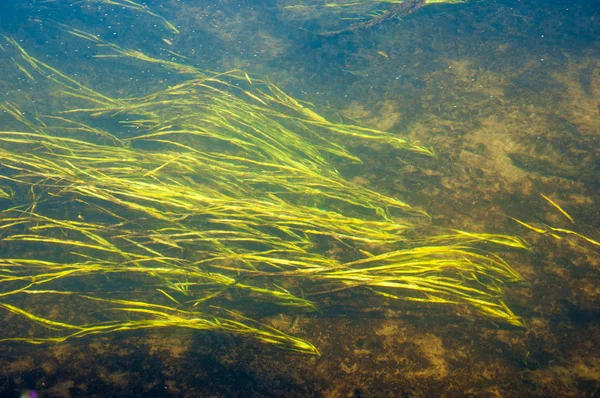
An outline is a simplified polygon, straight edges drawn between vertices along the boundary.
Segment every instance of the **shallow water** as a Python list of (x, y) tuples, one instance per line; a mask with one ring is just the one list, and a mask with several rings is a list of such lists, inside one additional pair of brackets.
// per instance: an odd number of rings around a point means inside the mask
[[(506, 286), (503, 296), (508, 307), (524, 321), (525, 327), (514, 327), (459, 306), (421, 304), (369, 294), (370, 290), (349, 289), (313, 296), (319, 311), (300, 311), (263, 304), (249, 310), (258, 321), (315, 344), (321, 356), (298, 354), (236, 335), (179, 328), (133, 330), (37, 345), (16, 341), (2, 342), (0, 391), (2, 396), (16, 396), (33, 389), (41, 396), (325, 396), (329, 397), (512, 396), (598, 396), (600, 389), (600, 274), (600, 151), (600, 7), (593, 1), (512, 2), (506, 1), (426, 5), (411, 14), (333, 35), (322, 35), (388, 12), (391, 5), (362, 10), (362, 16), (342, 20), (331, 8), (284, 8), (293, 4), (321, 4), (317, 1), (147, 1), (141, 10), (96, 1), (76, 2), (60, 1), (4, 1), (0, 7), (0, 30), (31, 55), (101, 93), (114, 98), (140, 97), (197, 77), (134, 58), (98, 58), (107, 48), (67, 33), (64, 25), (96, 35), (109, 43), (195, 67), (199, 72), (241, 70), (252, 80), (268, 80), (327, 119), (377, 129), (421, 143), (435, 152), (435, 157), (395, 149), (382, 143), (348, 144), (363, 161), (359, 164), (332, 156), (327, 159), (347, 182), (405, 201), (431, 216), (416, 222), (416, 236), (440, 228), (519, 236), (530, 249), (490, 249), (523, 276), (524, 282)], [(47, 76), (27, 76), (12, 61), (28, 66), (4, 38), (0, 43), (0, 95), (28, 115), (55, 115), (78, 104), (77, 99), (65, 99)], [(66, 309), (68, 322), (83, 313), (100, 322), (107, 322), (113, 315), (64, 297), (48, 303), (30, 295), (25, 302), (4, 301), (42, 309), (49, 318)], [(79, 282), (66, 282), (55, 289), (95, 292), (110, 286), (116, 297), (134, 297), (129, 284), (106, 275)], [(3, 242), (3, 259), (25, 255), (47, 260), (71, 256), (71, 249)], [(0, 315), (5, 337), (51, 336), (50, 332), (7, 311)], [(341, 261), (354, 261), (360, 252), (315, 237), (315, 253)], [(95, 221), (90, 214), (74, 214), (80, 206), (41, 201), (38, 208), (53, 217)], [(122, 138), (135, 133), (135, 129), (113, 118), (82, 118)], [(0, 200), (1, 209), (31, 205), (28, 190), (21, 188), (11, 200)], [(0, 115), (1, 131), (23, 131), (24, 125), (6, 112)], [(333, 202), (301, 200), (300, 205), (339, 210)], [(172, 304), (141, 276), (137, 283), (168, 303)], [(291, 282), (283, 287), (302, 297), (304, 287)], [(2, 176), (14, 176), (5, 163), (2, 159)], [(365, 216), (359, 210), (343, 208), (350, 215)], [(53, 191), (49, 188), (34, 192), (40, 197)], [(10, 278), (10, 268), (4, 268), (1, 277)], [(237, 298), (235, 289), (222, 302)], [(195, 257), (193, 250), (179, 255)], [(177, 34), (164, 21), (174, 24)]]

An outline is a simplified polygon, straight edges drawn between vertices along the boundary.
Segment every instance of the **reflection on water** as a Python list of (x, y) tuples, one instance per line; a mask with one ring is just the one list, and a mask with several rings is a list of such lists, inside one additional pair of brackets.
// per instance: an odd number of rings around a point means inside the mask
[(58, 1), (5, 2), (0, 6), (1, 54), (0, 174), (1, 248), (2, 395), (55, 396), (463, 396), (596, 396), (599, 385), (600, 295), (599, 172), (600, 82), (598, 5), (592, 2), (528, 4), (507, 1), (488, 3), (284, 0), (260, 1)]

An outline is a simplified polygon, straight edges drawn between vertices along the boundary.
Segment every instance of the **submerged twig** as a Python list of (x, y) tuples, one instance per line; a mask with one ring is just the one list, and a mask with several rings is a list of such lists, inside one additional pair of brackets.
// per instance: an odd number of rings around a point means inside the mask
[(404, 18), (427, 4), (425, 0), (408, 0), (398, 5), (394, 6), (389, 10), (383, 14), (367, 21), (355, 23), (345, 28), (337, 30), (324, 32), (320, 33), (321, 36), (335, 36), (343, 33), (352, 32), (356, 32), (360, 30), (371, 28), (391, 19), (396, 18)]

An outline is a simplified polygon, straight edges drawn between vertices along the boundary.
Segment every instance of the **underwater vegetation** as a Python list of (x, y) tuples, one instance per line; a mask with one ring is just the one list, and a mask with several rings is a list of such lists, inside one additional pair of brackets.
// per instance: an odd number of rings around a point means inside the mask
[[(172, 60), (166, 61), (104, 41), (84, 31), (57, 24), (69, 34), (88, 41), (104, 52), (96, 57), (125, 57), (180, 73), (182, 82), (141, 96), (109, 97), (31, 55), (14, 39), (6, 36), (2, 48), (27, 79), (45, 82), (53, 98), (64, 99), (53, 114), (43, 115), (10, 102), (0, 105), (22, 128), (0, 131), (0, 304), (16, 327), (4, 331), (1, 340), (38, 344), (120, 331), (177, 327), (243, 335), (296, 352), (318, 354), (318, 349), (307, 340), (276, 329), (259, 320), (265, 313), (282, 312), (297, 314), (318, 310), (319, 299), (342, 291), (416, 303), (464, 308), (464, 316), (479, 316), (520, 327), (525, 323), (505, 304), (505, 287), (524, 280), (496, 251), (527, 248), (517, 236), (449, 230), (431, 232), (427, 213), (398, 199), (346, 180), (336, 168), (336, 162), (362, 162), (353, 148), (377, 143), (426, 156), (436, 156), (430, 148), (383, 131), (324, 118), (311, 104), (295, 99), (272, 83), (235, 70), (220, 73), (207, 71)], [(339, 247), (339, 255), (327, 254), (322, 247)]]
[[(572, 247), (580, 249), (584, 251), (589, 251), (588, 247), (580, 245), (583, 243), (588, 246), (592, 247), (593, 246), (600, 247), (600, 242), (583, 234), (570, 229), (559, 227), (554, 227), (545, 223), (538, 226), (513, 218), (514, 221), (528, 229), (542, 235), (551, 237), (560, 242), (565, 242)], [(545, 195), (541, 194), (542, 198), (557, 210), (565, 218), (569, 221), (571, 225), (575, 225), (576, 223), (574, 219), (570, 214), (554, 201)]]

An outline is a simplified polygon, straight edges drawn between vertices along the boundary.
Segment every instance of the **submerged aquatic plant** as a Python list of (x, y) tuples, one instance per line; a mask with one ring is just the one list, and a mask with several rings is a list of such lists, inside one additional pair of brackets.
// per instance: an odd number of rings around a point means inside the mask
[[(547, 224), (535, 225), (513, 218), (513, 220), (526, 228), (539, 234), (551, 237), (560, 242), (566, 242), (571, 246), (586, 251), (590, 250), (586, 247), (581, 245), (581, 243), (597, 247), (600, 247), (600, 241), (592, 238), (579, 232), (570, 229), (559, 227), (555, 227)], [(570, 222), (571, 225), (575, 225), (576, 223), (573, 217), (557, 203), (547, 196), (541, 193), (542, 198), (548, 203)]]
[[(427, 217), (426, 213), (392, 197), (347, 181), (335, 168), (332, 159), (361, 162), (351, 149), (353, 144), (377, 142), (431, 156), (430, 149), (379, 130), (330, 121), (313, 110), (313, 105), (292, 98), (272, 83), (255, 79), (238, 70), (218, 74), (203, 72), (174, 86), (138, 97), (113, 98), (88, 87), (27, 53), (17, 42), (7, 37), (19, 69), (33, 78), (43, 76), (53, 83), (54, 94), (71, 99), (70, 106), (50, 116), (26, 116), (15, 104), (5, 103), (2, 108), (25, 126), (22, 131), (0, 131), (0, 158), (3, 210), (0, 216), (2, 258), (0, 262), (0, 307), (45, 329), (24, 334), (6, 335), (1, 339), (41, 343), (126, 330), (173, 327), (220, 331), (248, 336), (298, 352), (319, 353), (311, 343), (257, 321), (268, 307), (295, 312), (315, 310), (317, 304), (309, 299), (349, 288), (393, 299), (468, 307), (489, 318), (520, 326), (524, 323), (504, 303), (504, 285), (521, 281), (522, 277), (498, 256), (482, 250), (491, 243), (506, 248), (526, 248), (517, 237), (452, 231), (444, 234), (419, 236), (419, 220)], [(173, 62), (155, 62), (141, 53), (106, 44), (81, 31), (69, 32), (123, 55), (186, 73), (190, 70)], [(318, 249), (324, 242), (346, 249), (342, 257), (328, 256)], [(111, 132), (104, 127), (109, 125), (122, 126)]]

